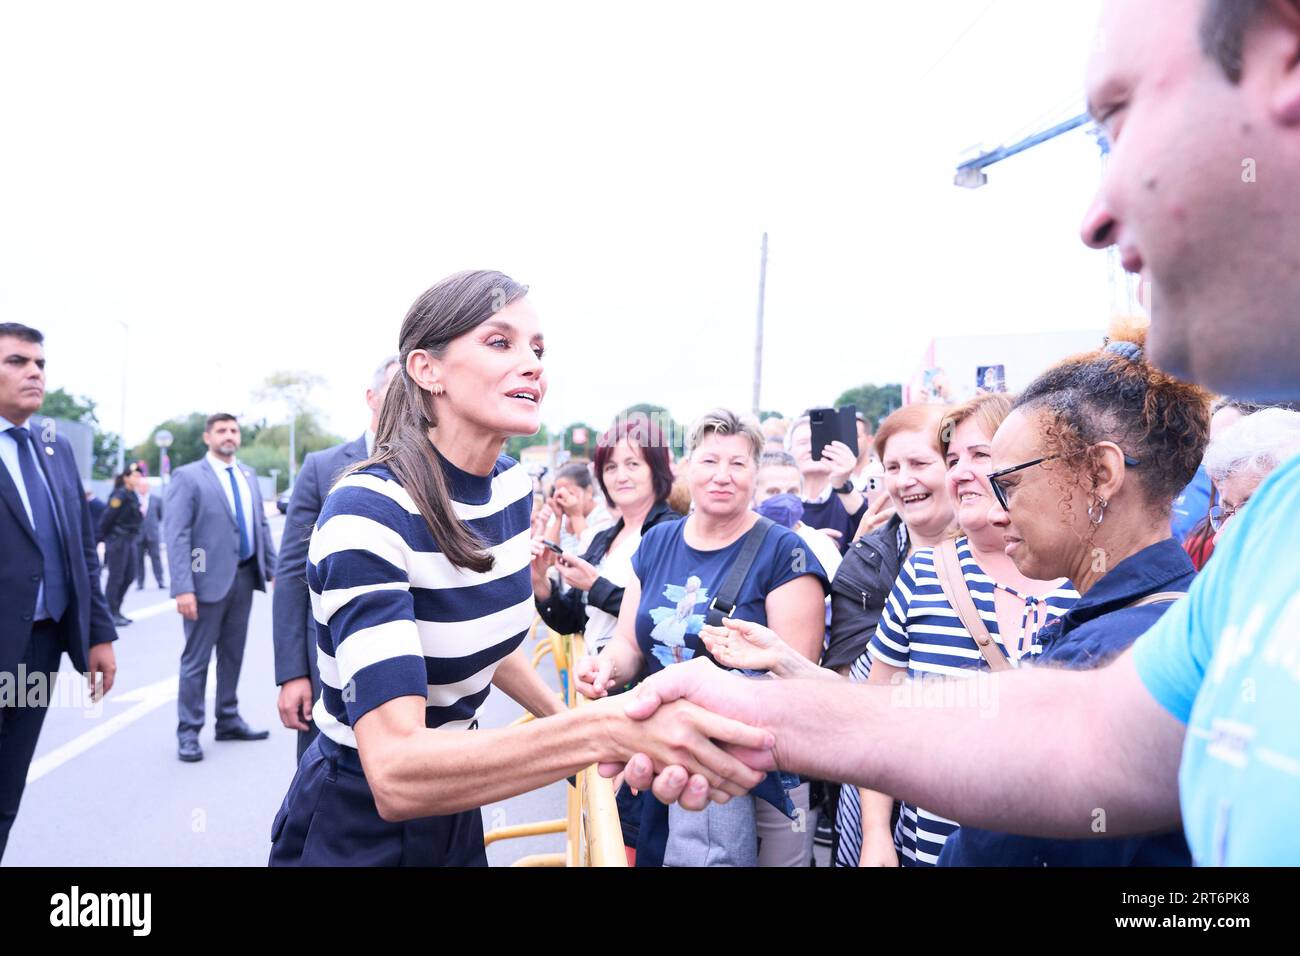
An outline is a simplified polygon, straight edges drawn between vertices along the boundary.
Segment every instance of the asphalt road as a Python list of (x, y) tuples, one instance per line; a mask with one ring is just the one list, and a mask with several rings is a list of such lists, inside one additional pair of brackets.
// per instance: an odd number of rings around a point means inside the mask
[[(255, 594), (239, 688), (240, 711), (251, 727), (271, 729), (268, 741), (219, 743), (213, 739), (211, 697), (215, 684), (215, 665), (210, 666), (208, 722), (200, 739), (206, 759), (194, 764), (181, 763), (176, 756), (176, 693), (183, 632), (174, 604), (146, 572), (146, 590), (131, 589), (122, 610), (136, 622), (122, 629), (115, 647), (118, 666), (117, 684), (98, 709), (85, 709), (79, 692), (63, 694), (79, 679), (65, 657), (55, 701), (48, 712), (20, 811), (11, 832), (3, 866), (263, 866), (270, 848), (270, 826), (296, 768), (296, 733), (281, 726), (276, 707), (269, 594)], [(565, 782), (483, 808), (485, 827), (560, 818), (565, 814)], [(502, 867), (527, 854), (562, 851), (564, 836), (560, 834), (497, 843), (487, 848), (490, 864)], [(522, 708), (496, 690), (485, 704), (482, 726), (503, 726), (519, 716)], [(539, 672), (555, 687), (555, 672), (547, 659)], [(272, 518), (272, 530), (278, 537), (282, 518)]]

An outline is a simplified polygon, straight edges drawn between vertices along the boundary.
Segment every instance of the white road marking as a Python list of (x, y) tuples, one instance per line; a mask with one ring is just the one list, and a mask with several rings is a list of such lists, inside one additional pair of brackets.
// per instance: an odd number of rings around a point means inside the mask
[(161, 615), (168, 612), (176, 613), (176, 603), (174, 598), (160, 603), (133, 610), (127, 615), (133, 621), (143, 620)]
[[(109, 694), (104, 702), (135, 703), (132, 707), (36, 759), (30, 765), (26, 781), (29, 785), (162, 706), (175, 701), (178, 695), (179, 674), (174, 675), (117, 696)], [(206, 700), (209, 704), (214, 700), (215, 690), (209, 683)]]

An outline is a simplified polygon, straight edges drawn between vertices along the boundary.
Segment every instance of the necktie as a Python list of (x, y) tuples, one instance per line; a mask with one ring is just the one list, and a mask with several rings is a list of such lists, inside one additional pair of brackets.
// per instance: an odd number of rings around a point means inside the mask
[(233, 466), (227, 466), (227, 472), (233, 495), (235, 516), (240, 538), (240, 544), (239, 559), (241, 563), (252, 556), (252, 543), (250, 539), (249, 530), (244, 513), (241, 496), (236, 481), (235, 470)]
[(55, 621), (60, 620), (68, 604), (68, 580), (65, 568), (65, 551), (55, 516), (54, 505), (33, 456), (35, 450), (30, 432), (24, 427), (13, 427), (7, 430), (18, 446), (20, 470), (32, 513), (34, 528), (43, 558), (44, 611)]

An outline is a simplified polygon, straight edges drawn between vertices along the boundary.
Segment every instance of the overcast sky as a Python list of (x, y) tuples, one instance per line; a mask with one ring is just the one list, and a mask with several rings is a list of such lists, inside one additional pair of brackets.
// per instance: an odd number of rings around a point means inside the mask
[(0, 115), (6, 146), (0, 158), (0, 314), (46, 331), (50, 385), (95, 398), (106, 427), (121, 430), (124, 363), (128, 444), (170, 416), (219, 409), (274, 418), (250, 393), (273, 370), (311, 370), (330, 383), (314, 397), (335, 432), (355, 436), (367, 421), (362, 395), (373, 366), (395, 348), (400, 319), (421, 290), (458, 268), (499, 268), (531, 286), (548, 341), (547, 424), (584, 420), (599, 426), (631, 402), (657, 402), (684, 420), (715, 404), (750, 406), (760, 234), (770, 232), (763, 407), (795, 412), (863, 382), (906, 381), (932, 335), (1105, 327), (1112, 301), (1106, 257), (1081, 245), (1077, 227), (1102, 171), (1096, 144), (1082, 129), (990, 169), (990, 185), (972, 192), (952, 186), (953, 167), (972, 146), (992, 147), (1078, 111), (1097, 2), (946, 0), (917, 3), (602, 3), (56, 2), (45, 0), (0, 7)]

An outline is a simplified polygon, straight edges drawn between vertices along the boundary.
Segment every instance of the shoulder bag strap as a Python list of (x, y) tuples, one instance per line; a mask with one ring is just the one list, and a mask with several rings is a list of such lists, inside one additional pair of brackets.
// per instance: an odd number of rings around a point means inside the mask
[(735, 609), (735, 601), (749, 573), (768, 530), (774, 522), (760, 514), (757, 521), (746, 534), (739, 554), (724, 582), (708, 605), (706, 623), (712, 626), (721, 626), (723, 618), (731, 616)]
[(991, 670), (998, 671), (1010, 669), (1010, 663), (988, 630), (973, 601), (961, 570), (955, 539), (949, 538), (933, 549), (935, 571), (943, 593), (976, 644)]
[(1164, 603), (1172, 603), (1185, 596), (1187, 592), (1158, 592), (1139, 599), (1127, 605), (1125, 609), (1141, 607)]

